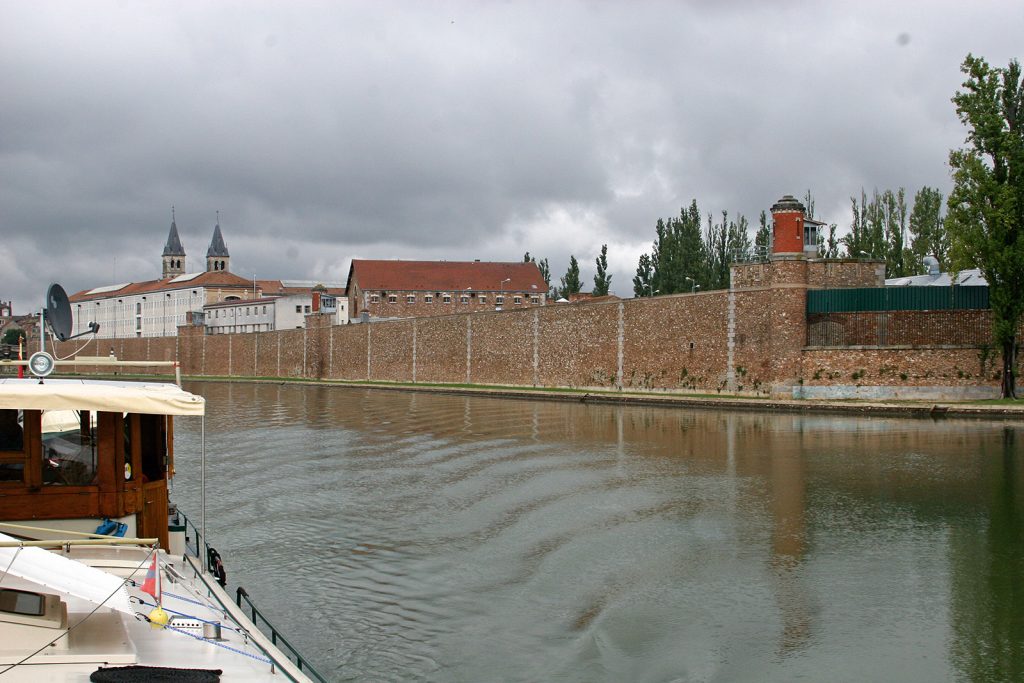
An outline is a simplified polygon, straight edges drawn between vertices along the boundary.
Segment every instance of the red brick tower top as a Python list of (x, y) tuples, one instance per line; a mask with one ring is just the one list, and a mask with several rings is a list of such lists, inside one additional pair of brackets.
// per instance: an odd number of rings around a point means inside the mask
[(790, 195), (785, 195), (771, 207), (773, 219), (773, 254), (792, 253), (803, 254), (805, 239), (805, 208), (802, 203)]

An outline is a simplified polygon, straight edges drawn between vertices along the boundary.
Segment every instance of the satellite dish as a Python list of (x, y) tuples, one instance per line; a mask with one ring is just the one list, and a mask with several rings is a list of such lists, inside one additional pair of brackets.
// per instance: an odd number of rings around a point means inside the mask
[(69, 299), (64, 289), (58, 284), (54, 283), (50, 285), (47, 293), (46, 320), (57, 339), (65, 342), (70, 336), (72, 328), (72, 314)]

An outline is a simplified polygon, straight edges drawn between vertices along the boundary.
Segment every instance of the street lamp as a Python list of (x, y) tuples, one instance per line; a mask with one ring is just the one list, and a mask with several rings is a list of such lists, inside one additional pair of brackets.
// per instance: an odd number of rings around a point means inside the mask
[(686, 276), (685, 278), (686, 280), (691, 282), (692, 286), (691, 289), (691, 293), (695, 293), (695, 292), (698, 287), (698, 286), (695, 281), (692, 277)]
[(653, 288), (653, 284), (649, 282), (648, 284), (647, 282), (647, 287), (649, 291), (649, 295), (653, 298), (654, 295), (660, 293), (660, 289), (658, 290), (654, 290)]

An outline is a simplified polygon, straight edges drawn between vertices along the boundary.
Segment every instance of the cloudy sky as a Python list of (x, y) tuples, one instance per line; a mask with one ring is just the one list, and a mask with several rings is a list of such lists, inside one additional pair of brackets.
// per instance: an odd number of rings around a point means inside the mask
[(549, 260), (556, 281), (574, 253), (589, 287), (600, 246), (607, 243), (613, 291), (630, 297), (637, 258), (651, 246), (655, 222), (697, 199), (702, 211), (743, 213), (751, 222), (783, 194), (814, 193), (818, 217), (848, 227), (850, 195), (864, 189), (949, 187), (948, 152), (965, 138), (949, 99), (963, 80), (958, 65), (969, 51), (1002, 66), (1024, 49), (1024, 3), (1013, 2), (771, 2), (736, 0), (713, 2), (437, 2), (212, 2), (61, 2), (0, 0), (0, 299), (13, 300), (16, 314), (39, 307), (49, 282), (60, 281), (69, 292), (111, 283), (156, 279), (174, 205), (190, 271), (203, 269), (217, 210), (235, 272), (246, 277), (345, 280), (350, 258), (521, 260), (524, 251)]

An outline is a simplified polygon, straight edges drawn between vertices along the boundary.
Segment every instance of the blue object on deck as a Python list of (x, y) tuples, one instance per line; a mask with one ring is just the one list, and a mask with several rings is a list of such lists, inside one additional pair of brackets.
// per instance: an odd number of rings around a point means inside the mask
[(98, 526), (94, 533), (95, 534), (118, 537), (124, 537), (128, 527), (127, 524), (120, 522), (116, 522), (106, 517), (103, 522)]

